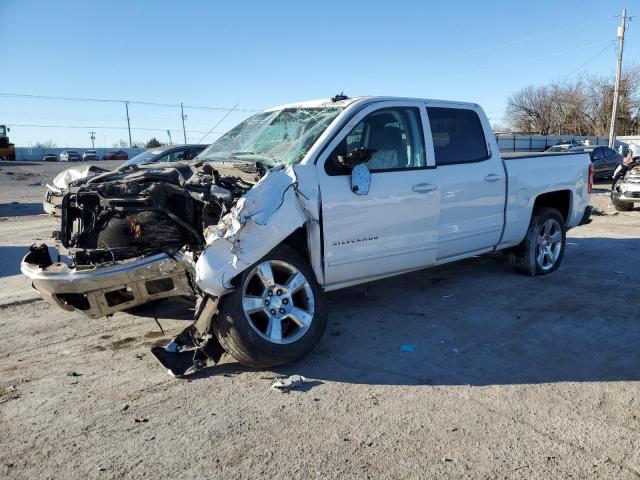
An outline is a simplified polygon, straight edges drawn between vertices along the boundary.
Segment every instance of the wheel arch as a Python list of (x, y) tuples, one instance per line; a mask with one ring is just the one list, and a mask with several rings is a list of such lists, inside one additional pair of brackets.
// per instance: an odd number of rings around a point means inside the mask
[(534, 199), (533, 209), (546, 207), (553, 208), (559, 211), (564, 220), (565, 224), (569, 224), (573, 201), (573, 196), (571, 190), (555, 190), (557, 191), (546, 192), (539, 195)]

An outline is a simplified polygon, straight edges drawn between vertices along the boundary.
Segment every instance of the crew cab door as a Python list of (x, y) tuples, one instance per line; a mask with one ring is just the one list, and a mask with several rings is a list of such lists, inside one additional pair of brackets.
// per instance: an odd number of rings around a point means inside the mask
[[(422, 102), (377, 102), (358, 112), (340, 131), (316, 162), (322, 206), (323, 258), (326, 287), (407, 271), (435, 263), (437, 248), (439, 197), (433, 158), (426, 153), (432, 151), (429, 137), (425, 137), (426, 112)], [(356, 147), (375, 150), (367, 164), (371, 172), (371, 181), (368, 195), (357, 195), (351, 189), (350, 172), (343, 170), (337, 160), (337, 155), (345, 155)]]
[(438, 185), (441, 189), (438, 231), (439, 244), (437, 256), (438, 261), (475, 252), (485, 251), (497, 245), (503, 228), (505, 199), (506, 177), (501, 158), (492, 136), (490, 125), (480, 109), (466, 104), (458, 106), (447, 102), (429, 102), (426, 107), (433, 141)]

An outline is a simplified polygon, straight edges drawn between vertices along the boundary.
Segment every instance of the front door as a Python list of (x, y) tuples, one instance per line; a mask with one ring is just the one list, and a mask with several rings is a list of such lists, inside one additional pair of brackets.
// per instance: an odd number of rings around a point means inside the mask
[[(430, 265), (435, 262), (438, 241), (437, 233), (440, 193), (436, 183), (436, 172), (433, 166), (433, 159), (427, 157), (424, 139), (424, 107), (415, 102), (380, 102), (361, 111), (344, 128), (317, 162), (319, 184), (322, 201), (322, 218), (325, 282), (327, 286), (397, 273)], [(337, 155), (344, 155), (357, 147), (375, 150), (367, 164), (371, 172), (371, 185), (367, 195), (358, 195), (351, 191), (350, 173), (341, 168), (337, 160)]]

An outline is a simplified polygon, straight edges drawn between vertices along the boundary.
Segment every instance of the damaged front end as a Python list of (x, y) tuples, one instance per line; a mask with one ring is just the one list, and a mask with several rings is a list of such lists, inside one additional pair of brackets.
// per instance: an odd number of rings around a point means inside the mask
[(640, 158), (636, 157), (634, 159), (619, 166), (614, 174), (611, 190), (611, 200), (613, 205), (617, 210), (622, 211), (632, 210), (635, 203), (640, 202)]
[(94, 319), (158, 299), (194, 293), (191, 278), (194, 257), (204, 246), (203, 232), (230, 210), (234, 202), (259, 180), (260, 175), (255, 165), (213, 167), (209, 164), (180, 164), (163, 168), (143, 168), (106, 173), (78, 186), (70, 187), (61, 201), (61, 229), (53, 234), (58, 242), (58, 252), (66, 261), (53, 262), (41, 247), (33, 247), (22, 263), (22, 272), (32, 280), (34, 288), (49, 302), (68, 310), (77, 310)]

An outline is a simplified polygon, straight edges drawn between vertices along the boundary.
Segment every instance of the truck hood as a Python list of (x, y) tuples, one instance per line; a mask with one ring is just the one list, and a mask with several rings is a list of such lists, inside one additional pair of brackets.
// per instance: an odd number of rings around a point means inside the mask
[(69, 184), (78, 180), (85, 179), (108, 171), (106, 169), (92, 165), (79, 165), (67, 169), (61, 172), (53, 178), (52, 185), (47, 184), (47, 188), (52, 191), (60, 193), (68, 188)]

